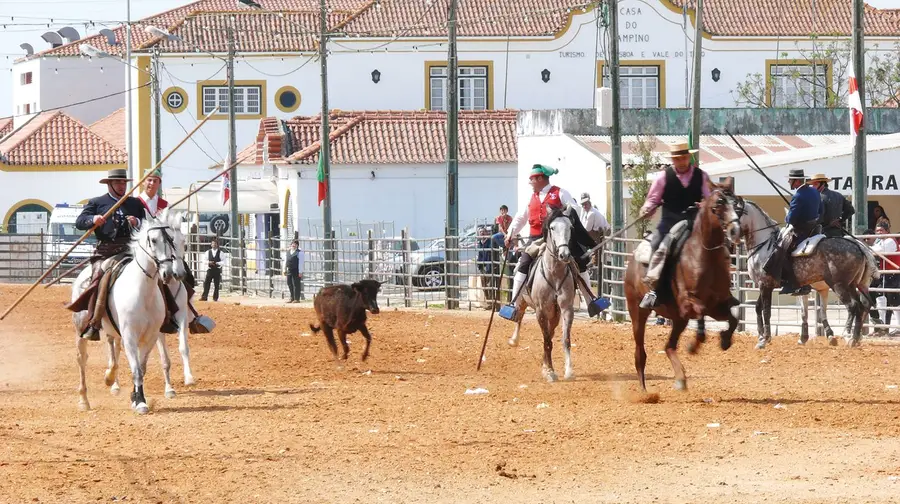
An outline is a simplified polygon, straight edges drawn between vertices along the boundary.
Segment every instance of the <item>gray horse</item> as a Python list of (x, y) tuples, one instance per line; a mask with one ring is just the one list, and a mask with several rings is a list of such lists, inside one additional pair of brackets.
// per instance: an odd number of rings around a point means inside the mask
[[(866, 245), (853, 238), (828, 238), (818, 235), (801, 244), (793, 253), (793, 268), (800, 285), (810, 285), (819, 295), (818, 319), (822, 321), (829, 343), (833, 346), (838, 344), (826, 317), (829, 287), (835, 291), (849, 311), (845, 334), (849, 346), (859, 346), (863, 318), (868, 312), (872, 302), (867, 295), (869, 283), (880, 276), (874, 255)], [(779, 223), (770, 217), (754, 202), (739, 197), (736, 209), (740, 217), (741, 233), (749, 250), (747, 267), (751, 278), (759, 288), (759, 296), (756, 303), (759, 339), (756, 348), (762, 350), (771, 339), (770, 319), (773, 290), (780, 286), (780, 279), (774, 278), (764, 271), (763, 267), (774, 251), (779, 231)], [(808, 340), (808, 295), (802, 297), (802, 323), (799, 344), (805, 344)]]
[(573, 219), (579, 218), (573, 208), (563, 210), (553, 210), (546, 220), (544, 231), (545, 244), (535, 265), (532, 269), (533, 282), (529, 288), (528, 281), (516, 301), (517, 316), (515, 329), (508, 343), (511, 347), (518, 344), (519, 333), (526, 306), (534, 307), (543, 337), (543, 356), (542, 373), (547, 382), (555, 382), (557, 378), (553, 365), (551, 356), (555, 329), (562, 320), (562, 334), (561, 341), (565, 356), (565, 380), (573, 379), (574, 373), (571, 358), (571, 328), (574, 316), (574, 302), (576, 294), (575, 280), (577, 273), (569, 248), (573, 225)]

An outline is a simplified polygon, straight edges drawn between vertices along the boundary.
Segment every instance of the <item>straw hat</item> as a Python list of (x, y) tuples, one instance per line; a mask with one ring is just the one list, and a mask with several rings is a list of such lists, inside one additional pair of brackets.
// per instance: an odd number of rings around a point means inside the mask
[(819, 173), (814, 175), (808, 180), (811, 182), (820, 182), (827, 183), (831, 181), (832, 180), (821, 173)]
[(667, 155), (669, 158), (673, 158), (683, 156), (699, 152), (697, 149), (689, 149), (688, 143), (683, 142), (668, 145), (669, 151)]

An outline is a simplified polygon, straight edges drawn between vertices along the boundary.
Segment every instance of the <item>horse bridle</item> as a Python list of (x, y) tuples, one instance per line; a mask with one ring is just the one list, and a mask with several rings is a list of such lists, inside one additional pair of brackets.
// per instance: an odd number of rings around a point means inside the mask
[[(571, 254), (570, 246), (568, 242), (558, 246), (551, 240), (549, 223), (548, 222), (547, 231), (544, 238), (546, 243), (548, 244), (547, 251), (558, 256), (558, 251), (564, 247), (570, 250), (570, 256)], [(562, 280), (559, 285), (555, 286), (555, 288), (558, 292), (562, 286), (571, 274), (571, 265), (567, 265), (566, 270), (566, 275)], [(543, 260), (540, 262), (539, 269), (542, 276), (547, 283), (553, 285), (547, 277), (543, 265)], [(555, 220), (561, 217), (567, 218), (571, 221), (572, 217), (562, 213), (552, 220)]]
[(137, 263), (141, 270), (147, 277), (152, 279), (159, 274), (160, 267), (164, 264), (170, 262), (174, 263), (176, 259), (175, 252), (176, 249), (173, 238), (167, 233), (168, 226), (154, 226), (148, 229), (147, 242), (147, 247), (151, 246), (149, 232), (151, 231), (158, 230), (162, 231), (162, 235), (167, 245), (171, 247), (172, 251), (172, 255), (168, 258), (161, 260), (157, 259), (154, 255), (150, 253), (144, 248), (143, 244), (139, 244), (139, 246), (144, 253), (153, 260), (156, 266), (156, 270), (155, 274), (151, 276), (139, 263)]

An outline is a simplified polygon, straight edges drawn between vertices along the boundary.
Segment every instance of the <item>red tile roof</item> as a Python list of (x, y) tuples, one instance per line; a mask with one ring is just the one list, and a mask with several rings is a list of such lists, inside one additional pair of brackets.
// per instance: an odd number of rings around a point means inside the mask
[(127, 163), (127, 154), (91, 130), (83, 124), (60, 111), (38, 113), (21, 127), (0, 141), (0, 162), (9, 165), (34, 165), (53, 166), (76, 165), (115, 165)]
[[(446, 113), (414, 111), (370, 111), (360, 112), (334, 111), (330, 117), (332, 150), (331, 155), (333, 164), (437, 164), (446, 162)], [(493, 111), (461, 111), (459, 127), (460, 163), (513, 163), (517, 161), (516, 111), (510, 110)], [(286, 160), (293, 163), (317, 164), (320, 147), (320, 116), (305, 116), (282, 121), (289, 135), (286, 139), (292, 148)], [(262, 143), (258, 137), (257, 142), (242, 151), (242, 156), (256, 151), (255, 161), (246, 161), (250, 164), (262, 162)]]
[(89, 129), (109, 142), (122, 151), (126, 151), (125, 126), (125, 111), (124, 107), (90, 125)]
[[(161, 41), (143, 30), (149, 25), (174, 31), (190, 42), (214, 51), (224, 51), (225, 20), (235, 16), (239, 52), (265, 52), (311, 50), (315, 48), (318, 29), (318, 0), (260, 0), (267, 10), (286, 14), (288, 22), (278, 15), (239, 8), (235, 0), (199, 0), (192, 3), (136, 22), (132, 31), (133, 47), (145, 49)], [(709, 34), (721, 36), (770, 36), (849, 35), (851, 30), (851, 0), (705, 0), (704, 6), (704, 27)], [(349, 36), (396, 37), (445, 37), (447, 32), (446, 14), (448, 0), (329, 0), (331, 11), (328, 21), (331, 31)], [(460, 3), (458, 31), (461, 37), (534, 36), (557, 36), (569, 27), (571, 11), (584, 11), (594, 3), (584, 0), (468, 0)], [(865, 9), (866, 35), (900, 35), (900, 9), (876, 9), (867, 5)], [(79, 44), (88, 43), (113, 54), (124, 53), (124, 27), (114, 28), (120, 43), (111, 47), (103, 35), (95, 35), (36, 55), (79, 55)], [(693, 10), (696, 0), (655, 0), (677, 11), (686, 3), (689, 10)], [(184, 51), (184, 46), (165, 40), (162, 46), (165, 51)], [(811, 18), (815, 1), (816, 19)]]
[(5, 118), (0, 118), (0, 140), (6, 135), (12, 132), (14, 122), (12, 117)]

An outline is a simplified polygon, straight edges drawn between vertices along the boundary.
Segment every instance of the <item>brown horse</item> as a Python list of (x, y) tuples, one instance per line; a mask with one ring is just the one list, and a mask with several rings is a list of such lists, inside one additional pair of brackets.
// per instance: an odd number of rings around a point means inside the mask
[[(685, 371), (676, 353), (679, 337), (691, 319), (702, 319), (705, 315), (719, 321), (728, 320), (728, 329), (720, 333), (721, 348), (726, 351), (731, 345), (731, 339), (738, 322), (730, 309), (740, 303), (731, 294), (731, 282), (729, 241), (736, 244), (740, 239), (739, 219), (733, 207), (734, 198), (727, 189), (712, 184), (714, 189), (710, 196), (701, 202), (688, 237), (679, 253), (673, 243), (664, 275), (660, 279), (658, 305), (652, 309), (659, 315), (672, 321), (671, 334), (665, 350), (671, 362), (675, 376), (675, 389), (686, 389)], [(624, 288), (635, 341), (635, 366), (642, 388), (646, 393), (645, 371), (646, 355), (644, 343), (646, 321), (652, 310), (640, 308), (641, 299), (649, 290), (642, 280), (645, 276), (650, 255), (649, 244), (646, 240), (639, 245), (630, 259), (625, 273)], [(693, 354), (705, 340), (705, 334), (698, 333), (697, 339), (687, 350)]]

